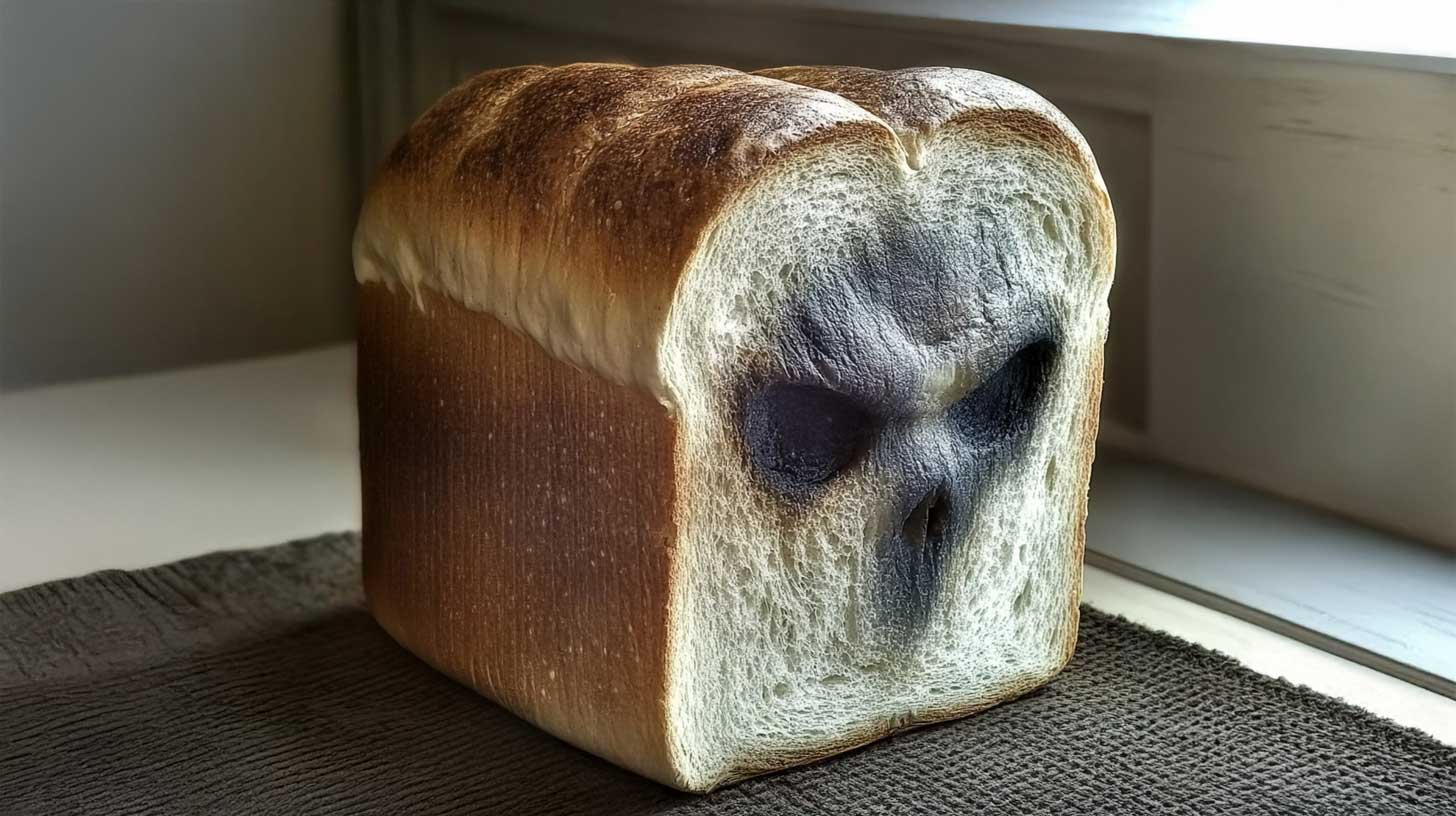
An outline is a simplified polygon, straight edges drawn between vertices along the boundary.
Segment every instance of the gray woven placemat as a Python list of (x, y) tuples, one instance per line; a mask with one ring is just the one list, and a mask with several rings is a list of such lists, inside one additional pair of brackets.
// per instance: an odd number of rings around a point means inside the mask
[(809, 813), (1456, 814), (1456, 751), (1319, 694), (1254, 674), (1225, 657), (1092, 610), (1085, 610), (1080, 644), (1071, 666), (1047, 688), (972, 718), (899, 736), (827, 762), (749, 781), (705, 797), (676, 793), (568, 747), (437, 674), (392, 643), (360, 607), (356, 537), (330, 536), (261, 550), (223, 553), (136, 572), (104, 572), (0, 595), (0, 814), (246, 813), (250, 814), (583, 813), (805, 814)]

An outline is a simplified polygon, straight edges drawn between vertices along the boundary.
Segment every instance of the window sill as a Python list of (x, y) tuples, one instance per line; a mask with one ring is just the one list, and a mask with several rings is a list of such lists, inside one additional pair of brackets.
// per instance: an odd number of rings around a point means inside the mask
[(1456, 695), (1456, 553), (1420, 545), (1272, 497), (1163, 464), (1138, 460), (1103, 448), (1095, 464), (1087, 529), (1088, 563), (1247, 620), (1451, 697)]

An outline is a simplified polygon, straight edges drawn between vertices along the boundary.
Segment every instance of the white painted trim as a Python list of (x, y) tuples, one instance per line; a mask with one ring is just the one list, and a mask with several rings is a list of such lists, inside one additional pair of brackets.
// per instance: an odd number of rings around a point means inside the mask
[(1327, 0), (1105, 0), (943, 0), (761, 0), (756, 5), (884, 15), (1080, 31), (1140, 35), (1165, 38), (1322, 49), (1354, 53), (1393, 54), (1456, 59), (1456, 5), (1424, 0), (1386, 0), (1380, 3)]

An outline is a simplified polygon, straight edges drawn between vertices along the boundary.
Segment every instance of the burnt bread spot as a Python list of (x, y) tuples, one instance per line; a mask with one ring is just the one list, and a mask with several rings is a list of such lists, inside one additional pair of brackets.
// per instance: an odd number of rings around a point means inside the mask
[(943, 541), (949, 518), (949, 498), (943, 490), (935, 489), (926, 494), (907, 517), (903, 526), (901, 536), (910, 546), (920, 550), (934, 549)]
[(893, 322), (895, 333), (914, 343), (938, 343), (948, 341), (963, 328), (964, 318), (949, 295), (957, 289), (958, 270), (951, 260), (952, 254), (941, 236), (898, 217), (885, 217), (876, 231), (861, 238), (854, 248), (850, 262), (836, 271), (836, 277), (852, 283), (862, 299), (862, 305), (869, 304), (876, 318)]
[[(890, 471), (908, 474), (907, 483), (896, 491), (896, 511), (904, 521), (890, 528), (878, 546), (876, 601), (879, 625), (893, 648), (906, 648), (923, 633), (944, 592), (946, 566), (969, 531), (977, 502), (986, 484), (1015, 461), (1040, 416), (1057, 352), (1056, 341), (1043, 337), (1023, 345), (959, 401), (954, 403), (922, 432), (934, 445), (906, 444), (884, 457)], [(928, 446), (937, 449), (949, 460), (940, 461), (924, 452)], [(923, 487), (927, 477), (934, 482), (930, 489)]]
[(812, 278), (814, 282), (788, 306), (771, 345), (744, 359), (735, 402), (737, 429), (753, 479), (775, 502), (786, 525), (813, 523), (841, 473), (860, 466), (875, 479), (864, 497), (867, 521), (878, 531), (864, 542), (869, 563), (866, 616), (881, 647), (892, 653), (914, 648), (944, 605), (949, 570), (963, 559), (984, 491), (1014, 465), (1042, 415), (1059, 348), (1056, 319), (1031, 273), (1022, 274), (1019, 255), (998, 222), (990, 216), (970, 245), (953, 247), (928, 227), (892, 216), (869, 226)]
[(948, 342), (965, 326), (964, 314), (945, 296), (957, 287), (944, 244), (930, 233), (890, 217), (858, 237), (845, 258), (837, 261), (789, 309), (773, 354), (761, 362), (760, 372), (776, 369), (792, 379), (815, 382), (852, 397), (865, 410), (886, 419), (906, 416), (913, 408), (924, 375), (920, 347)]
[(824, 387), (808, 384), (773, 383), (751, 392), (744, 407), (743, 432), (750, 460), (757, 474), (774, 490), (791, 497), (804, 497), (845, 469), (861, 453), (875, 423), (873, 416), (849, 397)]
[(979, 450), (1009, 453), (1008, 449), (1029, 434), (1044, 398), (1056, 354), (1057, 347), (1054, 341), (1044, 338), (1025, 344), (1011, 356), (992, 374), (950, 408), (948, 414), (952, 426)]
[(975, 491), (966, 489), (966, 484), (956, 485), (947, 482), (934, 484), (928, 488), (902, 491), (895, 516), (903, 519), (879, 544), (877, 551), (878, 566), (875, 607), (880, 628), (892, 645), (903, 648), (923, 631), (938, 601), (944, 581), (945, 569), (957, 541), (963, 533)]

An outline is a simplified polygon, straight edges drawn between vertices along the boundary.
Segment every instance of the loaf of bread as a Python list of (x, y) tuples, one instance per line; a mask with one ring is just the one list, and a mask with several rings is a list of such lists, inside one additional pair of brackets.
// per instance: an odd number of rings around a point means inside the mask
[(356, 233), (364, 575), (371, 611), (392, 637), (429, 663), (560, 738), (669, 785), (693, 792), (830, 755), (917, 725), (968, 714), (1024, 693), (1053, 677), (1072, 654), (1077, 628), (1086, 494), (1093, 451), (1115, 240), (1111, 207), (1092, 154), (1068, 120), (1034, 92), (991, 74), (953, 69), (782, 68), (751, 74), (716, 67), (582, 64), (487, 71), (453, 90), (417, 121), (391, 153), (369, 191)]

